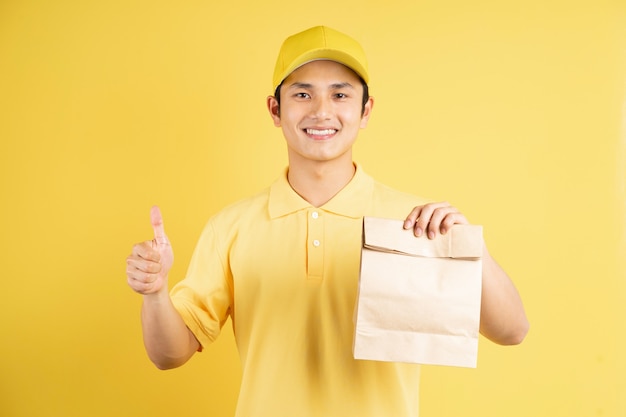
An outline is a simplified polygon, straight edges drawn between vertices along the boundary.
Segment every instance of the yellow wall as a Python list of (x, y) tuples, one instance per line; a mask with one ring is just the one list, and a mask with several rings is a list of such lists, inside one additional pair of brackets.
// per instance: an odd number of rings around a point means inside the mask
[(524, 298), (532, 328), (524, 345), (506, 349), (481, 340), (478, 369), (425, 368), (422, 387), (422, 417), (626, 416), (626, 264), (626, 125), (623, 120), (626, 91), (626, 3), (621, 0), (405, 1), (321, 0), (316, 2), (254, 1), (163, 1), (3, 0), (0, 4), (0, 294), (0, 415), (13, 417), (54, 416), (232, 416), (237, 393), (239, 366), (229, 327), (218, 342), (178, 371), (158, 372), (146, 358), (141, 341), (138, 313), (141, 299), (125, 285), (124, 260), (134, 242), (150, 238), (149, 207), (159, 203), (177, 256), (173, 275), (181, 279), (203, 222), (222, 206), (263, 188), (279, 174), (286, 162), (283, 140), (263, 108), (275, 57), (283, 37), (314, 24), (327, 24), (360, 38), (371, 59), (371, 91), (377, 100), (372, 120), (358, 141), (355, 155), (369, 172), (394, 187), (458, 205), (473, 222), (483, 224), (490, 249), (512, 276)]

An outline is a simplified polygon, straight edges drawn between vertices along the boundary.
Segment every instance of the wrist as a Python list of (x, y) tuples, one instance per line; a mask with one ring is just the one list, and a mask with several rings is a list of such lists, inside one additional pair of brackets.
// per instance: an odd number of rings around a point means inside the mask
[(168, 286), (165, 284), (157, 291), (150, 293), (143, 294), (144, 303), (159, 304), (170, 301)]

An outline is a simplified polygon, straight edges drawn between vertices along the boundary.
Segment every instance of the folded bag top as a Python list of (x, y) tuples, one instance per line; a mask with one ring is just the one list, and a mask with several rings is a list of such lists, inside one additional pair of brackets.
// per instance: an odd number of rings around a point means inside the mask
[(403, 221), (372, 217), (364, 217), (363, 247), (384, 252), (399, 253), (407, 255), (434, 258), (462, 258), (469, 259), (482, 257), (483, 239), (482, 226), (474, 225), (455, 225), (444, 235), (438, 233), (435, 239), (419, 238), (415, 237), (412, 229), (403, 229)]

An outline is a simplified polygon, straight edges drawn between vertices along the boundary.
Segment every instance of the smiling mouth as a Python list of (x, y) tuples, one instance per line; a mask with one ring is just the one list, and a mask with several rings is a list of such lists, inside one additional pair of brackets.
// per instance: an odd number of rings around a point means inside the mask
[(305, 130), (308, 135), (317, 136), (327, 136), (335, 134), (338, 131), (335, 129), (321, 129), (323, 130), (315, 129), (305, 129)]

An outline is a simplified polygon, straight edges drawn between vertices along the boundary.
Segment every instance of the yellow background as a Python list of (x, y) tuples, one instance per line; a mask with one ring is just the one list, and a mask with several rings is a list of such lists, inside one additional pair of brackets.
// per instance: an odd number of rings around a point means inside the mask
[(371, 123), (356, 143), (356, 158), (370, 174), (396, 188), (455, 204), (475, 223), (483, 224), (490, 250), (518, 284), (532, 325), (526, 341), (519, 347), (499, 347), (481, 339), (478, 369), (423, 367), (422, 416), (582, 417), (626, 415), (626, 232), (626, 126), (624, 119), (626, 88), (626, 3), (620, 0), (406, 1), (322, 0), (316, 2), (254, 1), (161, 1), (1, 0), (0, 5), (0, 295), (0, 415), (13, 417), (54, 416), (232, 416), (239, 382), (239, 365), (229, 324), (219, 341), (179, 370), (159, 372), (148, 361), (141, 342), (139, 315), (140, 299), (125, 284), (125, 259), (134, 242), (151, 238), (149, 207), (159, 203), (176, 255), (174, 282), (182, 277), (199, 232), (209, 216), (227, 204), (258, 191), (279, 175), (286, 163), (284, 142), (265, 110), (275, 56), (284, 37), (315, 24), (328, 24), (362, 41), (371, 61), (371, 92), (377, 99)]

